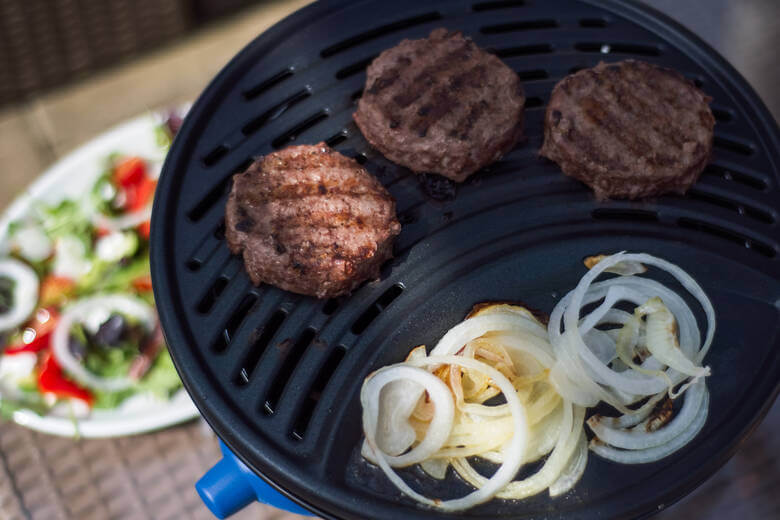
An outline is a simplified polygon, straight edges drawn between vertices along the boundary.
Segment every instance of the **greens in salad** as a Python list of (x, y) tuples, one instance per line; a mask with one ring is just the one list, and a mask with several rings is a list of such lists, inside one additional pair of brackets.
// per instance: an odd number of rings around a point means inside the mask
[[(42, 414), (64, 404), (79, 403), (79, 409), (114, 408), (135, 394), (152, 392), (163, 400), (168, 398), (182, 386), (163, 340), (155, 310), (149, 268), (149, 222), (156, 181), (156, 165), (142, 158), (115, 153), (106, 158), (103, 171), (87, 194), (79, 199), (65, 199), (56, 204), (35, 203), (28, 217), (8, 225), (9, 250), (5, 258), (0, 258), (0, 415), (6, 416), (21, 408), (30, 409)], [(182, 120), (174, 115), (157, 130), (157, 140), (167, 148)]]

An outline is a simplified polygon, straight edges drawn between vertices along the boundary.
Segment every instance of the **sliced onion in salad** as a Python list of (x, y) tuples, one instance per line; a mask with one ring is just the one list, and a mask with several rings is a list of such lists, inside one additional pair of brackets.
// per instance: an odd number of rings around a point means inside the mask
[(105, 378), (88, 371), (84, 366), (72, 353), (69, 347), (69, 339), (73, 324), (82, 323), (91, 329), (96, 329), (114, 311), (131, 317), (140, 321), (149, 332), (153, 331), (157, 320), (155, 311), (152, 306), (138, 298), (123, 294), (111, 294), (91, 297), (80, 300), (65, 308), (54, 331), (51, 342), (53, 355), (66, 372), (79, 382), (92, 389), (108, 391), (118, 391), (131, 387), (135, 382), (129, 377)]
[(94, 212), (91, 218), (93, 225), (99, 229), (104, 229), (111, 232), (116, 232), (137, 227), (151, 219), (152, 209), (152, 203), (141, 209), (131, 213), (126, 213), (116, 217), (111, 217), (98, 211)]
[(11, 291), (11, 304), (5, 312), (0, 312), (0, 331), (7, 331), (19, 326), (25, 322), (33, 312), (37, 304), (39, 291), (39, 278), (33, 269), (25, 263), (13, 258), (5, 258), (0, 260), (0, 277), (9, 279), (13, 284)]

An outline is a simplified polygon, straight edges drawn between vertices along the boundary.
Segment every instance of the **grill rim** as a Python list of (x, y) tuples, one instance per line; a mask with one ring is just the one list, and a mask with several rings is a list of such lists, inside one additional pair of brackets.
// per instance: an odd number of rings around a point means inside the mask
[[(216, 393), (207, 395), (198, 383), (211, 375), (204, 370), (206, 359), (197, 351), (190, 357), (175, 353), (188, 347), (190, 334), (181, 327), (177, 316), (184, 311), (185, 303), (166, 297), (174, 293), (180, 282), (175, 272), (184, 268), (165, 261), (165, 250), (172, 246), (166, 242), (163, 232), (167, 222), (173, 222), (179, 204), (162, 203), (163, 198), (155, 198), (151, 238), (151, 266), (156, 301), (164, 302), (158, 309), (168, 343), (180, 347), (171, 349), (173, 361), (185, 386), (202, 415), (228, 446), (257, 475), (279, 492), (311, 511), (326, 518), (338, 518), (335, 514), (322, 509), (323, 504), (330, 505), (334, 501), (317, 495), (317, 504), (294, 494), (252, 464), (240, 448), (242, 435), (236, 433), (226, 411), (236, 409), (224, 390), (215, 385)], [(686, 55), (697, 61), (723, 86), (728, 86), (735, 98), (735, 103), (758, 120), (748, 120), (754, 130), (760, 128), (769, 132), (756, 132), (763, 149), (778, 149), (780, 138), (777, 123), (752, 88), (732, 66), (705, 42), (676, 22), (649, 6), (608, 0), (580, 0), (586, 4), (597, 7), (642, 26), (663, 41), (671, 42)], [(350, 4), (347, 0), (326, 0), (309, 5), (294, 13), (258, 36), (233, 58), (208, 85), (194, 105), (182, 128), (182, 134), (187, 134), (213, 110), (224, 86), (256, 59), (254, 51), (259, 48), (270, 49), (276, 43), (283, 43), (286, 35)], [(770, 376), (766, 385), (772, 398), (765, 401), (740, 434), (719, 457), (714, 457), (703, 471), (701, 466), (693, 476), (668, 493), (663, 504), (667, 507), (687, 494), (709, 477), (733, 455), (742, 439), (752, 431), (766, 414), (780, 392), (780, 380), (772, 388)], [(182, 145), (180, 140), (175, 140), (162, 171), (173, 169), (176, 163), (187, 160), (194, 147), (192, 141)], [(164, 174), (160, 180), (161, 193), (170, 193), (174, 177)], [(771, 154), (766, 158), (773, 167), (775, 183), (780, 182), (777, 161)]]

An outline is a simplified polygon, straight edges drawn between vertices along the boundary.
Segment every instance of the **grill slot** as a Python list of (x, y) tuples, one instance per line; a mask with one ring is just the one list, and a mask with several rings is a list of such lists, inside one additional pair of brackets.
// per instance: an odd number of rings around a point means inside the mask
[(554, 47), (550, 44), (544, 44), (533, 44), (517, 46), (499, 49), (492, 51), (495, 55), (501, 58), (506, 58), (539, 54), (553, 53)]
[(713, 143), (715, 147), (748, 157), (754, 153), (754, 147), (750, 144), (745, 143), (726, 137), (715, 135)]
[(196, 223), (220, 200), (222, 196), (226, 194), (228, 185), (230, 180), (234, 174), (243, 172), (252, 164), (253, 160), (251, 157), (244, 160), (210, 190), (206, 194), (202, 199), (189, 210), (187, 216), (192, 222)]
[(256, 366), (262, 355), (287, 316), (287, 312), (279, 308), (271, 317), (261, 329), (257, 329), (252, 335), (256, 338), (241, 364), (241, 368), (234, 378), (234, 383), (238, 385), (246, 385), (250, 380), (252, 374)]
[(746, 216), (763, 223), (773, 224), (775, 220), (771, 213), (749, 205), (742, 202), (738, 202), (716, 195), (700, 191), (694, 188), (687, 193), (688, 198), (716, 205), (736, 212), (741, 215)]
[(583, 52), (609, 54), (628, 54), (648, 56), (661, 56), (661, 49), (657, 46), (645, 44), (621, 43), (593, 42), (582, 42), (574, 44), (574, 48), (578, 51)]
[(732, 112), (730, 110), (726, 109), (711, 107), (712, 112), (717, 122), (722, 123), (728, 123), (732, 121), (734, 117)]
[(215, 229), (213, 233), (214, 238), (218, 240), (223, 240), (225, 237), (225, 231), (226, 231), (224, 219), (223, 218)]
[(358, 335), (362, 333), (379, 315), (385, 309), (403, 292), (404, 288), (400, 284), (396, 284), (387, 289), (376, 301), (363, 312), (353, 324), (351, 328), (352, 333)]
[(226, 145), (221, 144), (216, 147), (209, 152), (202, 160), (204, 165), (208, 167), (215, 165), (217, 163), (228, 153), (229, 149)]
[(336, 79), (341, 80), (356, 74), (363, 72), (367, 67), (378, 55), (373, 55), (363, 59), (350, 65), (344, 67), (338, 70), (335, 75)]
[(521, 80), (522, 81), (530, 81), (548, 79), (549, 75), (547, 71), (543, 69), (536, 69), (532, 70), (528, 70), (516, 72)]
[(332, 136), (325, 141), (328, 146), (334, 147), (343, 142), (347, 140), (347, 136), (344, 130)]
[(334, 298), (329, 299), (323, 304), (322, 311), (326, 315), (332, 315), (336, 311), (340, 304), (340, 299)]
[(263, 404), (263, 412), (267, 415), (273, 415), (283, 391), (289, 379), (307, 347), (311, 344), (315, 337), (317, 332), (314, 328), (309, 327), (302, 333), (294, 344), (289, 340), (282, 341), (277, 347), (284, 357), (283, 363), (270, 386)]
[(223, 292), (229, 281), (228, 277), (222, 275), (215, 280), (215, 281), (209, 288), (199, 302), (197, 308), (198, 312), (202, 314), (207, 314), (211, 309), (216, 301)]
[(298, 136), (311, 128), (328, 117), (328, 113), (323, 110), (300, 123), (276, 138), (272, 142), (272, 146), (277, 149), (287, 145), (296, 140)]
[(493, 1), (477, 3), (472, 6), (472, 10), (477, 12), (503, 9), (523, 6), (526, 2), (523, 0), (501, 0), (497, 1)]
[(535, 108), (540, 107), (545, 105), (545, 101), (541, 98), (536, 96), (526, 98), (524, 106), (526, 108)]
[(212, 347), (216, 352), (222, 352), (226, 350), (232, 340), (234, 335), (257, 300), (257, 295), (250, 293), (243, 297), (241, 301), (231, 314), (221, 333), (213, 342)]
[(361, 98), (363, 94), (363, 90), (362, 88), (354, 92), (350, 95), (350, 99), (353, 101), (357, 100)]
[(247, 100), (251, 100), (275, 86), (293, 75), (293, 70), (289, 68), (284, 70), (283, 70), (271, 77), (248, 89), (243, 92), (243, 97)]
[(309, 97), (312, 93), (307, 89), (299, 91), (271, 108), (242, 127), (241, 132), (247, 136), (252, 134), (261, 128), (266, 124), (276, 119), (286, 112), (287, 110)]
[(757, 178), (746, 173), (722, 167), (715, 164), (709, 164), (702, 173), (705, 175), (709, 175), (716, 176), (728, 181), (732, 181), (754, 189), (764, 191), (768, 189), (767, 183), (762, 179)]
[(333, 349), (325, 362), (320, 369), (317, 376), (306, 394), (307, 396), (301, 407), (298, 415), (295, 420), (291, 435), (296, 440), (303, 440), (306, 431), (319, 401), (324, 391), (332, 376), (338, 368), (346, 353), (346, 349), (342, 344)]
[(186, 263), (187, 268), (193, 271), (197, 271), (214, 256), (220, 246), (222, 238), (224, 238), (224, 219), (220, 223), (211, 234), (205, 236), (197, 246), (190, 256)]
[(537, 20), (520, 21), (509, 23), (486, 26), (480, 28), (480, 32), (484, 34), (498, 34), (510, 32), (555, 28), (559, 27), (558, 22), (554, 19), (541, 19)]
[(658, 221), (658, 216), (655, 211), (630, 208), (597, 208), (591, 211), (592, 218), (599, 220), (611, 220), (634, 221)]
[(579, 26), (585, 28), (604, 28), (608, 26), (608, 21), (603, 18), (584, 18), (579, 20)]
[(388, 34), (443, 18), (439, 12), (430, 12), (421, 15), (401, 20), (381, 26), (344, 40), (326, 48), (320, 54), (322, 58), (327, 58), (351, 48)]
[(749, 249), (769, 258), (774, 258), (776, 254), (775, 248), (770, 245), (732, 230), (728, 230), (719, 226), (695, 219), (684, 217), (678, 218), (678, 225), (684, 228), (699, 231), (725, 239)]
[(211, 189), (187, 214), (188, 218), (193, 222), (199, 221), (211, 207), (213, 207), (217, 202), (226, 192), (226, 190), (230, 176), (227, 176)]

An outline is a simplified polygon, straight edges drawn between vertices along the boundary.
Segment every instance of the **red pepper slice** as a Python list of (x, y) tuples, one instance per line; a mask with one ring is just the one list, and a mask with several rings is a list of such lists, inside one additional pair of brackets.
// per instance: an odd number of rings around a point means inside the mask
[(115, 168), (113, 174), (114, 183), (118, 186), (124, 188), (137, 185), (146, 175), (146, 166), (143, 160), (137, 157), (130, 157), (120, 162)]
[(37, 383), (39, 391), (44, 394), (52, 394), (60, 398), (73, 398), (82, 400), (92, 407), (94, 401), (94, 397), (90, 391), (67, 379), (64, 375), (62, 369), (51, 353), (47, 353), (44, 358), (39, 371)]
[(38, 352), (48, 348), (50, 344), (50, 340), (59, 318), (58, 314), (54, 308), (42, 308), (37, 310), (35, 316), (27, 325), (24, 330), (21, 342), (7, 347), (2, 353), (6, 355), (11, 355), (23, 352)]
[(146, 275), (135, 279), (131, 282), (133, 287), (137, 290), (141, 292), (146, 292), (152, 290), (152, 281), (150, 276)]

